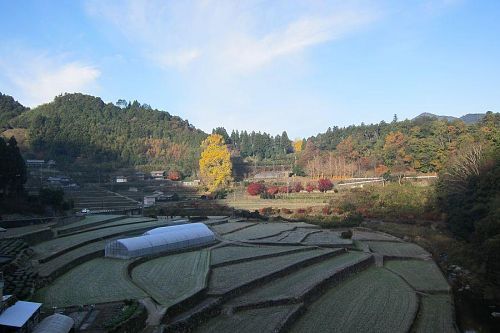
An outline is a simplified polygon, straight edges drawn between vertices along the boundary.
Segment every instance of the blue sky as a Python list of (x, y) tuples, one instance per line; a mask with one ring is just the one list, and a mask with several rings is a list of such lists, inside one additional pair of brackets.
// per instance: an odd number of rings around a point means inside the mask
[(22, 103), (32, 107), (52, 100), (55, 95), (66, 92), (82, 92), (100, 96), (107, 102), (114, 102), (120, 98), (139, 101), (187, 119), (196, 126), (206, 131), (218, 126), (234, 129), (265, 131), (276, 134), (286, 129), (290, 137), (306, 137), (324, 131), (331, 126), (390, 121), (395, 113), (401, 119), (414, 117), (422, 112), (459, 116), (465, 114), (500, 110), (500, 1), (445, 0), (363, 1), (268, 0), (130, 1), (72, 0), (18, 1), (0, 0), (0, 91), (13, 96)]

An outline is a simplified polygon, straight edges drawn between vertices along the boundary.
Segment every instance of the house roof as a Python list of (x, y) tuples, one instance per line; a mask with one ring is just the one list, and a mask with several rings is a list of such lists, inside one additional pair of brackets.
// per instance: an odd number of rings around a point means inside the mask
[(41, 307), (42, 303), (29, 302), (23, 301), (18, 301), (13, 305), (0, 314), (0, 325), (14, 327), (23, 327), (27, 321), (31, 318), (36, 311)]

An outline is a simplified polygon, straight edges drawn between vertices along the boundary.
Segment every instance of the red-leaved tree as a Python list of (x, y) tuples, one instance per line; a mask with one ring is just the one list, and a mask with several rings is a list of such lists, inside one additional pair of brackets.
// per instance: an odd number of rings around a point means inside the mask
[(181, 175), (179, 171), (173, 170), (172, 170), (168, 172), (167, 178), (170, 180), (175, 181), (179, 181), (181, 179)]
[(324, 178), (318, 180), (318, 190), (321, 192), (325, 192), (332, 189), (333, 188), (333, 184), (332, 183), (329, 179), (324, 179)]
[(248, 185), (247, 190), (248, 193), (253, 196), (258, 195), (266, 191), (266, 188), (264, 184), (260, 183), (252, 183)]

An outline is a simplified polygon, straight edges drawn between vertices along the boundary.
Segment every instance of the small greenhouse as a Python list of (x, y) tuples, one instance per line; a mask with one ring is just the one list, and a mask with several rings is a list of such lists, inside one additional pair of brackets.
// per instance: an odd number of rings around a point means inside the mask
[(32, 333), (67, 333), (71, 331), (74, 325), (74, 320), (70, 317), (60, 314), (56, 313), (43, 319), (35, 328)]
[[(145, 234), (141, 236), (115, 240), (108, 243), (105, 247), (105, 257), (127, 259), (142, 256), (154, 255), (159, 253), (191, 248), (210, 244), (216, 241), (215, 234), (207, 227), (201, 223), (190, 224), (157, 228), (149, 231), (157, 230), (151, 234)], [(156, 229), (162, 229), (159, 231)]]

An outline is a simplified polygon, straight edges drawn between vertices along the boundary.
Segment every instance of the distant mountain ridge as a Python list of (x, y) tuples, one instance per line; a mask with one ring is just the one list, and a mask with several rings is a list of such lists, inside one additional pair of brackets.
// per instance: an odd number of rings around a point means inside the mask
[(461, 120), (468, 124), (474, 124), (479, 122), (486, 114), (487, 113), (467, 114), (458, 118), (457, 117), (431, 114), (433, 113), (431, 113), (425, 112), (412, 119), (415, 120), (421, 118), (430, 118), (447, 121), (452, 122), (450, 121)]

